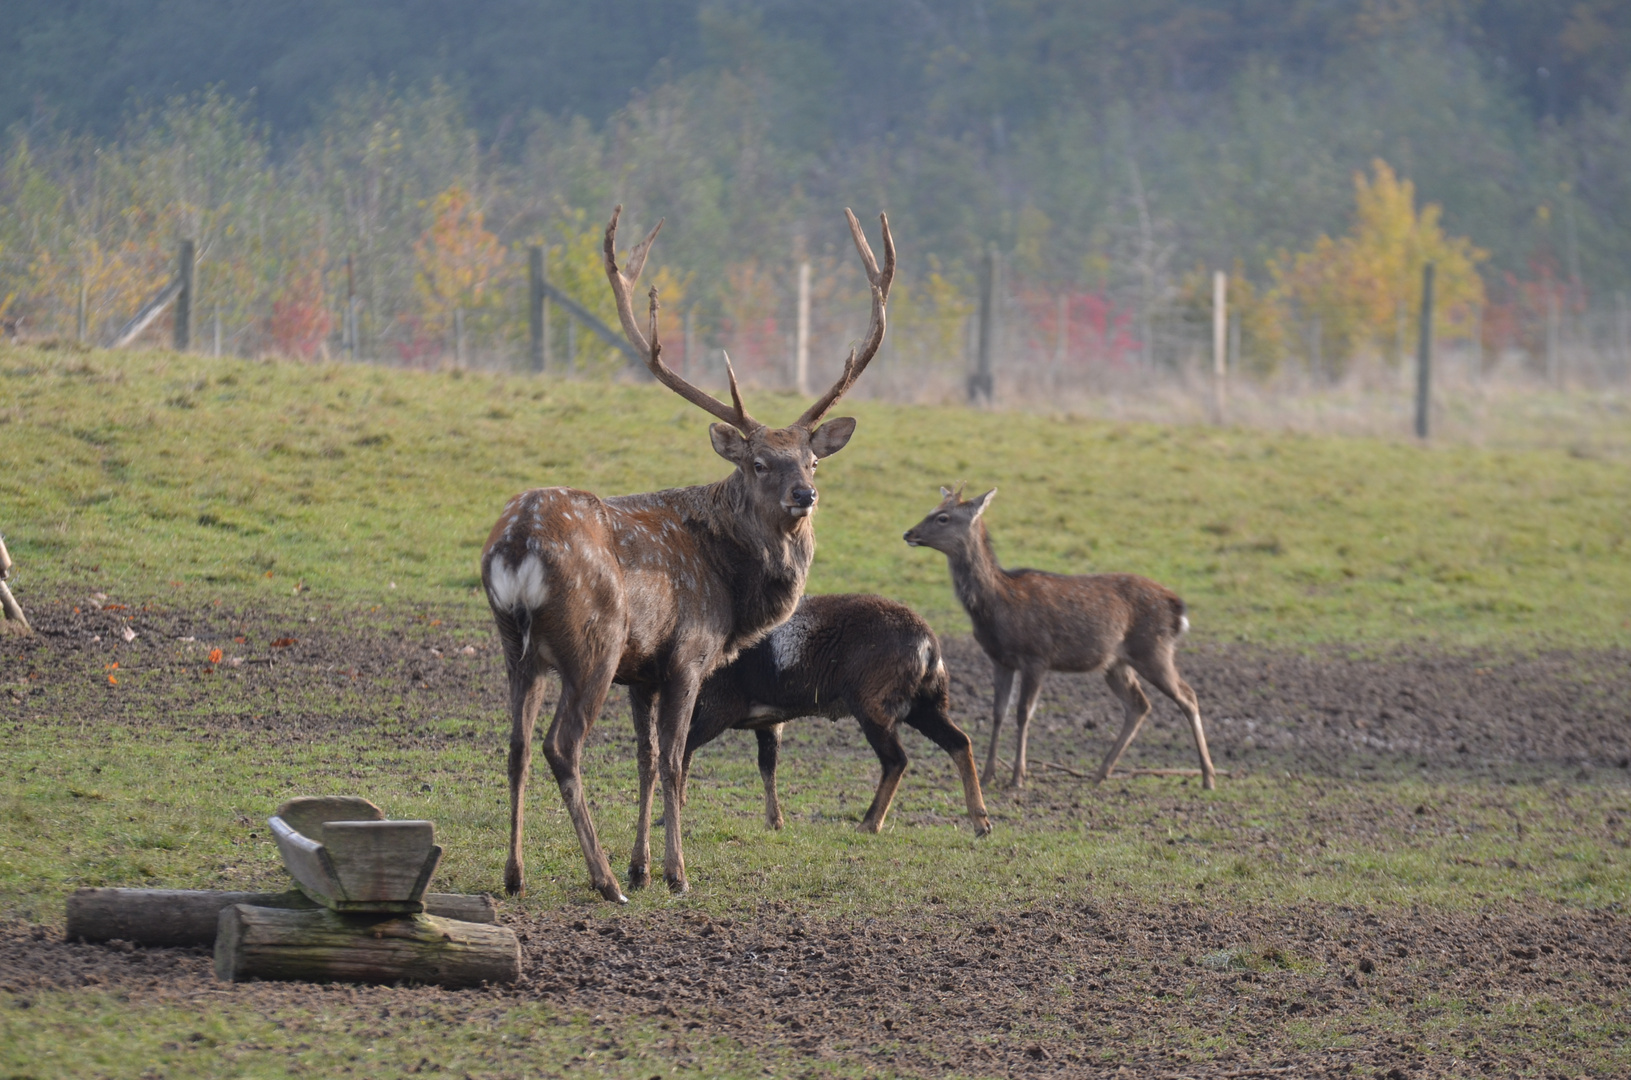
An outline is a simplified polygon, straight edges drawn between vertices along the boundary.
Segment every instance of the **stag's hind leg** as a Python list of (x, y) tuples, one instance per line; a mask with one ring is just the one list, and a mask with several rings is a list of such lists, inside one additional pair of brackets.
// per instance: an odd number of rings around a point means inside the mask
[(758, 764), (764, 786), (766, 827), (773, 830), (781, 830), (785, 823), (779, 803), (776, 778), (783, 724), (776, 724), (754, 730), (758, 747)]
[(1111, 689), (1122, 702), (1124, 710), (1124, 725), (1113, 746), (1107, 755), (1094, 779), (1097, 784), (1108, 778), (1150, 711), (1150, 702), (1140, 686), (1136, 672), (1124, 662), (1116, 661), (1106, 670), (1105, 677)]
[(615, 670), (615, 663), (599, 663), (572, 679), (562, 670), (562, 690), (559, 704), (544, 743), (544, 752), (554, 774), (585, 858), (592, 886), (607, 900), (622, 903), (628, 902), (610, 868), (608, 859), (600, 844), (584, 793), (581, 772), (582, 747), (589, 731), (604, 704)]
[(653, 695), (647, 689), (631, 686), (629, 692), (631, 715), (637, 740), (639, 784), (637, 832), (629, 869), (629, 886), (634, 889), (649, 886), (650, 846), (653, 799), (658, 770), (657, 763), (656, 714)]
[(1184, 714), (1190, 724), (1199, 758), (1204, 790), (1215, 790), (1215, 770), (1209, 754), (1197, 698), (1192, 689), (1178, 672), (1172, 652), (1169, 650), (1145, 666), (1144, 675), (1152, 685), (1172, 699)]
[(511, 728), (508, 767), (510, 795), (510, 843), (505, 872), (505, 891), (514, 897), (524, 891), (524, 862), (522, 853), (525, 813), (525, 793), (531, 765), (531, 745), (536, 721), (545, 693), (548, 669), (537, 662), (535, 657), (517, 657), (511, 660), (509, 673)]
[(1016, 751), (1011, 786), (1016, 789), (1022, 787), (1027, 773), (1027, 760), (1029, 724), (1035, 709), (1046, 670), (1042, 667), (1028, 667), (1020, 671), (1020, 684), (1019, 699), (1016, 717)]

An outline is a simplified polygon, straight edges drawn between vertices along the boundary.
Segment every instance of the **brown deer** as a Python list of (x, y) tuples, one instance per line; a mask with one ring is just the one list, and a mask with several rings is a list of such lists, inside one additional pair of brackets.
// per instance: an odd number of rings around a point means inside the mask
[(860, 832), (880, 832), (909, 759), (896, 733), (902, 722), (920, 731), (950, 755), (962, 779), (967, 813), (979, 837), (992, 830), (974, 764), (971, 740), (949, 717), (949, 682), (938, 639), (928, 624), (904, 605), (873, 595), (828, 595), (803, 597), (793, 615), (765, 638), (708, 677), (698, 696), (683, 759), (687, 780), (694, 752), (732, 728), (754, 730), (758, 743), (758, 764), (764, 784), (766, 827), (779, 830), (784, 825), (775, 781), (783, 725), (802, 717), (856, 717), (883, 770), (871, 805), (859, 825)]
[(880, 214), (885, 264), (880, 268), (853, 214), (846, 211), (853, 239), (872, 285), (869, 329), (832, 387), (787, 428), (770, 429), (747, 414), (729, 365), (730, 407), (677, 376), (661, 359), (656, 289), (651, 290), (648, 331), (636, 319), (631, 294), (662, 222), (628, 254), (625, 270), (618, 267), (615, 244), (620, 206), (604, 232), (604, 263), (624, 332), (659, 382), (722, 421), (709, 427), (712, 445), (735, 469), (716, 483), (610, 498), (561, 487), (530, 490), (510, 500), (485, 544), (481, 576), (504, 648), (510, 693), (511, 838), (504, 887), (513, 896), (524, 889), (522, 838), (532, 735), (548, 672), (560, 677), (560, 699), (542, 746), (575, 828), (593, 886), (608, 900), (626, 901), (597, 838), (581, 783), (582, 745), (614, 681), (629, 686), (643, 793), (629, 875), (634, 888), (648, 884), (652, 775), (661, 775), (666, 822), (665, 880), (676, 893), (688, 889), (681, 845), (682, 760), (695, 698), (704, 677), (789, 617), (802, 594), (814, 550), (812, 518), (819, 497), (813, 481), (817, 462), (843, 449), (856, 425), (850, 417), (817, 424), (871, 362), (885, 334), (885, 307), (895, 268), (895, 252), (886, 217)]
[(1174, 701), (1189, 720), (1199, 756), (1204, 789), (1214, 789), (1215, 778), (1195, 694), (1179, 673), (1174, 658), (1176, 643), (1189, 627), (1183, 601), (1169, 589), (1147, 578), (1130, 574), (1063, 575), (1028, 569), (1005, 570), (998, 564), (983, 518), (996, 489), (968, 501), (943, 487), (941, 504), (903, 537), (910, 546), (927, 546), (947, 555), (956, 593), (972, 620), (975, 639), (992, 660), (995, 676), (992, 737), (983, 779), (989, 786), (996, 766), (998, 739), (1016, 672), (1020, 678), (1016, 749), (1012, 785), (1021, 786), (1026, 774), (1027, 730), (1046, 671), (1103, 672), (1110, 687), (1123, 704), (1125, 720), (1121, 732), (1097, 772), (1096, 783), (1108, 777), (1151, 709), (1139, 682), (1140, 675)]

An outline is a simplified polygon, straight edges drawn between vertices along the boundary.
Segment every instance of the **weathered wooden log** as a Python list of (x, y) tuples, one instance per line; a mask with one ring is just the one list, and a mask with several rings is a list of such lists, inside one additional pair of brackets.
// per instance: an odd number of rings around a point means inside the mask
[[(96, 942), (118, 939), (145, 946), (210, 946), (215, 940), (221, 910), (237, 903), (269, 908), (314, 909), (318, 906), (297, 889), (278, 893), (102, 888), (83, 888), (72, 894), (67, 901), (67, 940)], [(423, 898), (428, 914), (469, 923), (496, 924), (498, 908), (490, 896), (430, 893)]]
[(236, 904), (221, 910), (215, 945), (214, 972), (223, 982), (252, 979), (381, 983), (427, 983), (453, 988), (517, 981), (520, 975), (520, 950), (516, 935), (506, 927), (465, 922), (424, 915), (386, 917), (342, 914), (322, 908), (300, 910)]

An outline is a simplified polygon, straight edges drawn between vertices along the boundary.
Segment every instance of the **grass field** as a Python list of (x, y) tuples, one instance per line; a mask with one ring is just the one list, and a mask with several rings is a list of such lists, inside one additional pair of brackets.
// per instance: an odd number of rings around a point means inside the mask
[[(965, 479), (972, 490), (1001, 489), (988, 521), (1006, 564), (1070, 571), (1127, 570), (1158, 578), (1186, 596), (1198, 636), (1276, 642), (1377, 642), (1423, 637), (1445, 642), (1631, 643), (1631, 476), (1620, 462), (1572, 456), (1563, 450), (1496, 451), (1247, 431), (1104, 424), (945, 408), (901, 408), (857, 403), (858, 437), (824, 467), (813, 591), (876, 591), (912, 604), (944, 632), (967, 632), (939, 555), (907, 549), (898, 537), (937, 502), (937, 485)], [(707, 445), (705, 417), (661, 388), (547, 381), (490, 375), (211, 360), (163, 353), (81, 354), (12, 348), (0, 353), (0, 504), (23, 590), (91, 585), (144, 601), (184, 596), (282, 598), (300, 584), (343, 605), (465, 604), (478, 611), (476, 556), (505, 499), (526, 487), (562, 484), (610, 494), (712, 480), (726, 468)], [(795, 401), (761, 393), (752, 407), (771, 418), (794, 416)]]
[[(1214, 794), (1173, 778), (1088, 785), (1043, 771), (1023, 793), (989, 792), (997, 833), (977, 842), (961, 823), (960, 796), (946, 759), (912, 734), (913, 766), (884, 835), (856, 835), (877, 765), (848, 724), (790, 728), (782, 788), (789, 827), (767, 834), (748, 740), (731, 740), (699, 757), (685, 841), (693, 895), (642, 892), (626, 910), (596, 903), (553, 787), (536, 781), (527, 848), (532, 894), (504, 910), (527, 941), (528, 984), (506, 993), (212, 984), (206, 955), (60, 944), (63, 899), (79, 885), (254, 888), (282, 881), (263, 820), (287, 795), (342, 790), (374, 797), (392, 816), (432, 818), (447, 854), (438, 889), (497, 890), (506, 828), (501, 670), (476, 579), (476, 555), (504, 499), (525, 487), (564, 483), (608, 494), (718, 478), (700, 413), (658, 389), (452, 373), (0, 347), (0, 524), (19, 569), (13, 586), (44, 632), (0, 645), (0, 1076), (659, 1076), (1076, 1074), (1125, 1066), (1131, 1075), (1626, 1075), (1631, 793), (1613, 747), (1577, 758), (1517, 744), (1500, 754), (1368, 749), (1362, 771), (1245, 747), (1246, 698), (1200, 688), (1225, 779)], [(814, 591), (877, 591), (911, 603), (949, 636), (967, 633), (941, 558), (899, 541), (952, 479), (1001, 489), (989, 521), (1007, 564), (1148, 573), (1187, 597), (1199, 644), (1250, 664), (1253, 649), (1376, 657), (1384, 676), (1396, 648), (1504, 660), (1546, 650), (1578, 658), (1559, 679), (1613, 691), (1585, 698), (1605, 739), (1631, 723), (1617, 689), (1631, 633), (1631, 481), (1622, 464), (1555, 450), (1496, 450), (1200, 428), (1167, 428), (861, 403), (856, 440), (823, 467)], [(585, 770), (602, 835), (620, 868), (632, 830), (632, 741), (615, 704), (595, 733)], [(1088, 762), (1107, 736), (1087, 698), (1046, 720), (1035, 755)], [(1188, 754), (1159, 716), (1134, 751)], [(1434, 723), (1478, 723), (1450, 699), (1414, 705)], [(759, 394), (749, 405), (775, 421), (796, 414), (793, 399)], [(963, 679), (961, 723), (984, 711), (988, 687)], [(651, 979), (673, 992), (664, 1005), (618, 988)], [(1365, 717), (1378, 737), (1397, 701), (1381, 699)], [(206, 661), (212, 646), (244, 665)]]

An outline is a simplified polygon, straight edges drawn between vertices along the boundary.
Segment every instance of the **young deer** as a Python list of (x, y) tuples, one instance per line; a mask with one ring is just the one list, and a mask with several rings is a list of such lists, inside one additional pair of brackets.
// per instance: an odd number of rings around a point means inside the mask
[(775, 783), (782, 727), (797, 717), (856, 717), (883, 770), (872, 803), (859, 825), (862, 832), (879, 833), (909, 760), (896, 734), (899, 722), (916, 728), (950, 755), (962, 779), (967, 812), (979, 837), (991, 830), (974, 764), (971, 740), (949, 718), (949, 682), (936, 635), (920, 617), (899, 603), (871, 595), (805, 596), (790, 619), (706, 680), (698, 696), (683, 760), (687, 778), (694, 752), (731, 728), (753, 730), (757, 736), (759, 769), (764, 782), (766, 826), (778, 830), (784, 825)]
[(842, 450), (856, 426), (849, 417), (816, 424), (866, 369), (885, 333), (885, 307), (896, 264), (887, 219), (880, 215), (885, 259), (881, 271), (853, 214), (845, 213), (872, 287), (870, 327), (833, 386), (788, 428), (770, 429), (747, 414), (731, 372), (731, 408), (683, 380), (661, 360), (656, 289), (650, 293), (649, 328), (641, 330), (630, 297), (661, 223), (629, 253), (625, 271), (616, 264), (617, 207), (604, 234), (605, 269), (625, 333), (658, 381), (723, 422), (710, 426), (712, 445), (735, 469), (716, 483), (610, 498), (565, 488), (540, 488), (513, 497), (496, 523), (481, 558), (482, 578), (506, 656), (512, 726), (509, 757), (512, 832), (504, 883), (510, 895), (523, 891), (522, 834), (532, 735), (548, 672), (559, 673), (561, 698), (542, 746), (575, 828), (593, 886), (608, 900), (626, 901), (601, 847), (582, 790), (580, 763), (583, 744), (613, 682), (629, 685), (643, 794), (629, 876), (635, 888), (648, 884), (653, 774), (661, 775), (666, 822), (665, 880), (675, 892), (687, 891), (680, 827), (684, 750), (696, 695), (704, 677), (790, 616), (801, 594), (814, 551), (812, 517), (818, 498), (813, 478), (818, 460)]
[(1177, 670), (1174, 658), (1176, 643), (1189, 626), (1182, 599), (1155, 581), (1131, 574), (1062, 575), (1027, 569), (1008, 571), (999, 567), (982, 517), (996, 489), (969, 501), (942, 487), (943, 503), (903, 536), (908, 545), (930, 547), (948, 556), (956, 594), (972, 619), (975, 638), (994, 663), (995, 675), (992, 737), (983, 779), (989, 785), (995, 770), (998, 740), (1016, 671), (1020, 677), (1017, 744), (1012, 784), (1020, 787), (1026, 774), (1027, 730), (1046, 671), (1090, 672), (1103, 670), (1109, 686), (1123, 704), (1125, 719), (1121, 732), (1097, 772), (1097, 783), (1108, 777), (1151, 709), (1139, 682), (1140, 675), (1173, 700), (1188, 718), (1199, 755), (1204, 789), (1215, 788), (1215, 770), (1209, 756), (1196, 696)]

